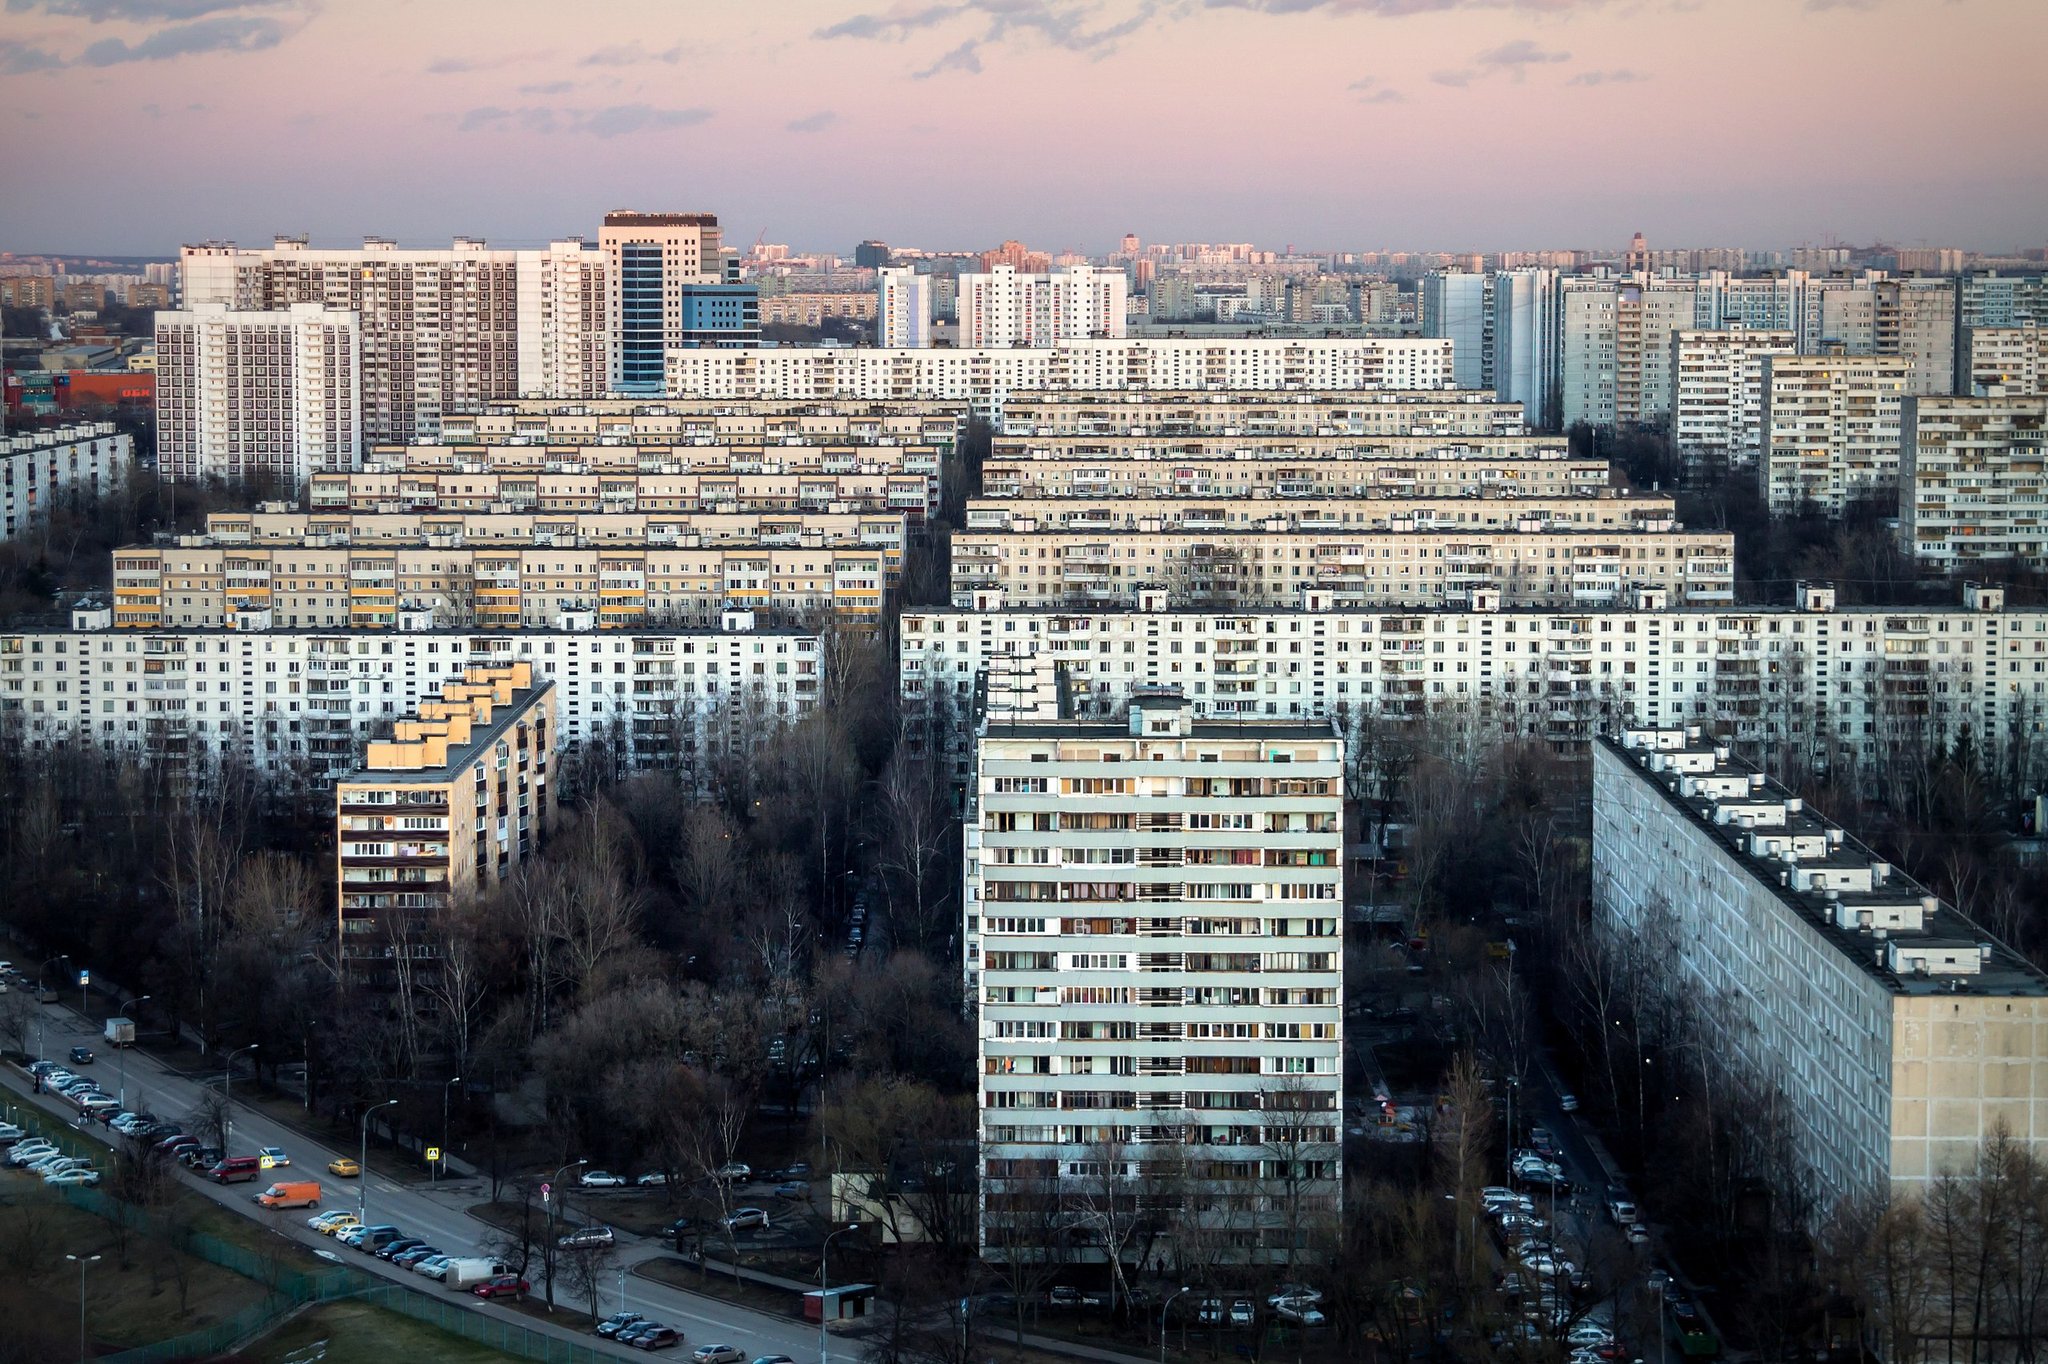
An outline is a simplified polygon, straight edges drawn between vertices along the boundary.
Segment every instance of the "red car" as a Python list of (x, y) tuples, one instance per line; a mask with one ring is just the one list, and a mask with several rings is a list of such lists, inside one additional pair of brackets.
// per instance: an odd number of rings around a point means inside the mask
[(475, 1285), (472, 1291), (477, 1297), (488, 1299), (510, 1297), (520, 1301), (530, 1290), (530, 1283), (514, 1275), (506, 1274), (492, 1277)]

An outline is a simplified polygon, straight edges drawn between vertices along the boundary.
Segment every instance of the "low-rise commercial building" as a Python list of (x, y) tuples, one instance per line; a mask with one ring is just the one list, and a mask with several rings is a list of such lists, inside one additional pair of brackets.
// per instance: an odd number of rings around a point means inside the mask
[(981, 1245), (991, 1258), (1041, 1255), (1093, 1220), (1099, 1233), (1081, 1239), (1083, 1258), (1106, 1259), (1111, 1245), (1130, 1270), (1176, 1262), (1298, 1263), (1340, 1217), (1343, 1102), (1342, 744), (1328, 724), (1203, 722), (1177, 693), (1134, 693), (1126, 723), (1057, 720), (992, 724), (977, 738), (965, 833), (965, 979), (975, 1005), (980, 1073)]
[(1776, 514), (1791, 514), (1809, 506), (1836, 517), (1857, 499), (1892, 500), (1899, 489), (1902, 402), (1910, 380), (1912, 362), (1901, 356), (1797, 355), (1767, 354), (1763, 359), (1759, 476), (1766, 505)]
[(555, 687), (525, 662), (466, 668), (460, 678), (443, 682), (438, 696), (421, 702), (415, 715), (395, 721), (391, 736), (368, 743), (362, 766), (341, 779), (336, 788), (338, 926), (343, 970), (381, 976), (402, 975), (435, 958), (436, 916), (501, 885), (537, 853), (555, 816), (549, 780), (558, 745)]
[(71, 498), (90, 499), (117, 488), (127, 477), (133, 463), (133, 438), (110, 423), (75, 423), (70, 425), (0, 435), (0, 540), (11, 539), (46, 517), (52, 508)]
[(2036, 569), (2048, 566), (2048, 445), (2048, 396), (1928, 396), (1907, 398), (1902, 411), (1900, 546), (1924, 567), (1952, 573), (1969, 571), (1974, 564), (2015, 565)]
[(1673, 1004), (1689, 1034), (1672, 1042), (1698, 1048), (1701, 1066), (1772, 1112), (1795, 1157), (1797, 1186), (1816, 1226), (1837, 1209), (1894, 1192), (1926, 1192), (1940, 1175), (1974, 1170), (1982, 1143), (1999, 1130), (2036, 1156), (2048, 1155), (2048, 976), (1695, 727), (1627, 729), (1594, 745), (1592, 872), (1595, 934), (1637, 947), (1626, 955)]

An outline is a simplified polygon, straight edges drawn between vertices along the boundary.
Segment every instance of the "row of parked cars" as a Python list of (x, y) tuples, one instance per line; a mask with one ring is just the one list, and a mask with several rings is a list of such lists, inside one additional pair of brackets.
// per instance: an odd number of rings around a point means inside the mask
[(11, 1168), (25, 1170), (42, 1178), (45, 1183), (54, 1186), (72, 1185), (89, 1186), (99, 1184), (101, 1176), (88, 1157), (70, 1156), (55, 1143), (45, 1138), (29, 1136), (23, 1128), (12, 1124), (0, 1124), (0, 1147), (5, 1149), (5, 1163)]

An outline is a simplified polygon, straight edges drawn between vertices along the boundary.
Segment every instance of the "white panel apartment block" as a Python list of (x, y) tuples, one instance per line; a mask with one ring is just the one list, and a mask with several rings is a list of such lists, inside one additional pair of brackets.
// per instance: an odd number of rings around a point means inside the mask
[(90, 498), (113, 489), (126, 479), (133, 462), (133, 437), (118, 431), (112, 423), (76, 423), (66, 426), (0, 435), (0, 540), (12, 538), (46, 517), (51, 507), (69, 496)]

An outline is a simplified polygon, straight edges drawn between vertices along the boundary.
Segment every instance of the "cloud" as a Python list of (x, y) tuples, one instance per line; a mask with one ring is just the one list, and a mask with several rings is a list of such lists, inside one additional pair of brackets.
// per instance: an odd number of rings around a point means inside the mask
[(1570, 53), (1560, 51), (1544, 51), (1529, 39), (1516, 39), (1478, 54), (1474, 60), (1481, 65), (1512, 71), (1516, 80), (1522, 80), (1528, 66), (1559, 63), (1569, 60)]
[(286, 0), (7, 0), (6, 11), (13, 13), (40, 12), (54, 17), (82, 18), (94, 23), (110, 21), (183, 23), (221, 13), (256, 8), (274, 8)]
[(1300, 14), (1320, 12), (1336, 15), (1361, 14), (1394, 17), (1459, 10), (1510, 9), (1544, 13), (1562, 13), (1577, 9), (1602, 8), (1608, 0), (1204, 0), (1205, 7), (1215, 9), (1238, 9), (1277, 15)]
[(274, 19), (221, 16), (163, 28), (132, 44), (120, 39), (108, 38), (88, 46), (78, 59), (78, 64), (96, 67), (214, 53), (247, 53), (276, 47), (286, 37), (284, 26)]
[(1398, 90), (1384, 87), (1377, 77), (1365, 76), (1351, 82), (1345, 87), (1348, 91), (1360, 93), (1359, 103), (1378, 103), (1387, 104), (1404, 102), (1404, 97)]
[(61, 58), (41, 48), (13, 40), (0, 40), (0, 74), (13, 75), (62, 69), (65, 64)]
[(1102, 58), (1114, 51), (1121, 40), (1148, 24), (1161, 10), (1160, 0), (1139, 0), (1122, 18), (1106, 24), (1097, 22), (1103, 5), (1093, 0), (960, 0), (956, 3), (897, 8), (879, 13), (860, 13), (815, 31), (814, 37), (900, 41), (965, 20), (972, 28), (968, 37), (912, 75), (919, 80), (950, 71), (981, 72), (981, 49), (1020, 34), (1056, 49)]
[(832, 126), (840, 121), (839, 115), (831, 110), (824, 110), (790, 121), (785, 126), (786, 131), (798, 133), (809, 133), (822, 131)]
[(1429, 79), (1435, 84), (1455, 88), (1466, 88), (1478, 73), (1468, 70), (1440, 70), (1431, 73)]
[(527, 95), (553, 95), (567, 93), (576, 87), (576, 82), (569, 80), (556, 80), (523, 85), (518, 88), (519, 93)]
[(1619, 84), (1640, 82), (1649, 79), (1646, 74), (1627, 68), (1620, 68), (1611, 70), (1590, 70), (1576, 74), (1568, 80), (1567, 85), (1591, 87), (1607, 84)]
[(598, 49), (582, 59), (578, 65), (589, 67), (619, 67), (655, 62), (673, 65), (679, 62), (683, 51), (680, 44), (659, 52), (649, 52), (636, 40), (628, 43), (612, 45)]
[(522, 106), (515, 108), (486, 106), (470, 109), (459, 117), (456, 128), (462, 132), (494, 132), (512, 130), (533, 134), (567, 133), (606, 138), (691, 126), (713, 118), (712, 110), (700, 107), (676, 109), (629, 103), (592, 109), (562, 109), (546, 106)]

